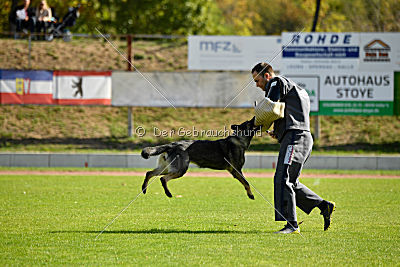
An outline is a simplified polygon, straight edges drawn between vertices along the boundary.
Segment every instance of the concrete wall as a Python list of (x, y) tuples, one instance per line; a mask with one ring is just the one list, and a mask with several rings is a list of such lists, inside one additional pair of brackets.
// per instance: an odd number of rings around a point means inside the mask
[[(126, 168), (152, 168), (156, 166), (157, 162), (157, 157), (153, 157), (147, 160), (143, 159), (139, 154), (81, 154), (56, 153), (0, 153), (0, 166), (9, 167), (103, 167)], [(400, 156), (311, 156), (304, 168), (313, 169), (331, 169), (354, 170), (400, 170)], [(248, 153), (246, 156), (246, 162), (244, 168), (252, 169), (263, 168), (275, 168), (277, 158), (277, 154), (266, 154)]]

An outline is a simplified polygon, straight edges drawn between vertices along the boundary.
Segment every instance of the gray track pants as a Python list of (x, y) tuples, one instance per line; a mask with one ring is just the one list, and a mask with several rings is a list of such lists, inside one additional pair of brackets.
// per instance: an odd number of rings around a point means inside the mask
[(309, 214), (323, 199), (321, 198), (311, 190), (299, 182), (299, 177), (303, 166), (312, 151), (313, 140), (310, 132), (298, 130), (287, 131), (280, 144), (280, 149), (277, 166), (274, 178), (274, 192), (275, 214), (275, 221), (297, 221), (296, 206), (306, 213)]

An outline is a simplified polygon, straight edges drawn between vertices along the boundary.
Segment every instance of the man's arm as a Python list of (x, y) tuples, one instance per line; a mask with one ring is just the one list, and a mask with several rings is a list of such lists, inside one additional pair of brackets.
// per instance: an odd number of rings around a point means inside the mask
[(267, 96), (271, 101), (276, 102), (279, 100), (280, 100), (281, 94), (281, 89), (280, 89), (282, 85), (281, 86), (281, 82), (279, 79), (275, 79), (271, 81), (271, 83), (270, 88)]

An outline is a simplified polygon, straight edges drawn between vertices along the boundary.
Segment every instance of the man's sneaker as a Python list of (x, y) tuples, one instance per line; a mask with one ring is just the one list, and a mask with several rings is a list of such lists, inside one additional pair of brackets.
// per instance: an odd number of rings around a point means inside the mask
[(296, 228), (288, 224), (287, 224), (279, 231), (275, 232), (275, 234), (292, 234), (290, 233), (300, 234), (300, 228), (298, 227)]
[(331, 218), (332, 214), (336, 207), (336, 206), (335, 202), (328, 202), (327, 206), (320, 214), (323, 216), (324, 220), (324, 231), (328, 230), (328, 229), (330, 226), (331, 222)]

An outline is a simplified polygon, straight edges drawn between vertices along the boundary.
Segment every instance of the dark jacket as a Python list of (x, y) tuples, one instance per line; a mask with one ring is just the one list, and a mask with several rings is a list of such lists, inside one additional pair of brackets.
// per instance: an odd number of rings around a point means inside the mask
[[(16, 20), (16, 12), (24, 8), (24, 5), (20, 5), (16, 7), (15, 7), (13, 11), (10, 13), (9, 20), (11, 23), (15, 24)], [(35, 8), (31, 7), (28, 7), (27, 11), (29, 18), (29, 19), (33, 19), (34, 16), (35, 18), (35, 12), (36, 12)]]
[(285, 114), (284, 118), (274, 121), (274, 132), (280, 142), (287, 131), (292, 130), (299, 130), (310, 131), (310, 121), (309, 117), (310, 109), (310, 100), (306, 90), (284, 76), (276, 76), (270, 80), (266, 86), (266, 97), (275, 102), (279, 101), (285, 103)]

